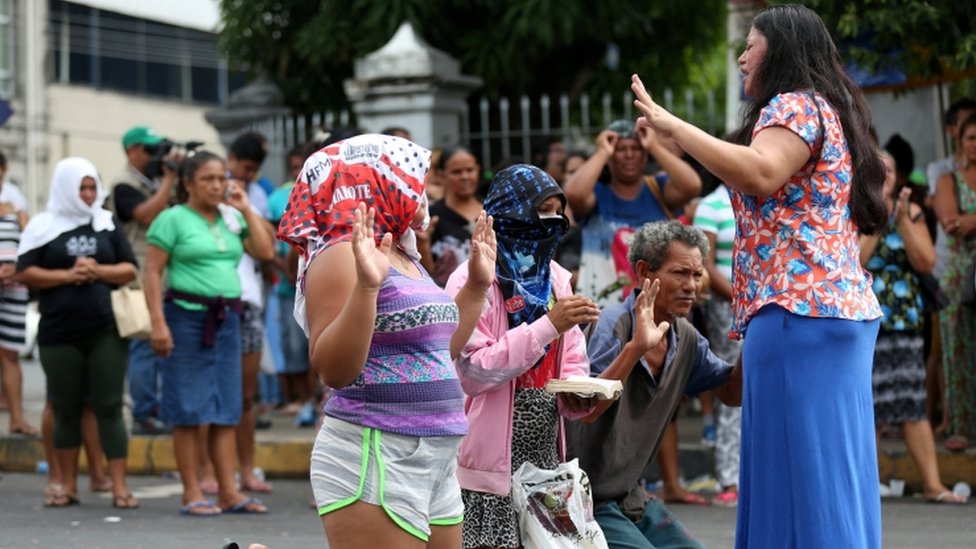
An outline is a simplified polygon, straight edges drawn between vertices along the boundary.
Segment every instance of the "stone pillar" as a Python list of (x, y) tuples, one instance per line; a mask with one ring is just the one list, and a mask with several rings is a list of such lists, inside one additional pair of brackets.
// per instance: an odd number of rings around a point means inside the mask
[(432, 47), (416, 34), (411, 24), (403, 23), (388, 43), (378, 50), (355, 62), (354, 78), (345, 82), (345, 90), (357, 116), (358, 125), (367, 131), (378, 132), (389, 126), (403, 127), (411, 133), (415, 142), (427, 147), (438, 147), (458, 143), (467, 110), (466, 98), (483, 84), (480, 78), (460, 74), (460, 63), (447, 54)]
[(263, 134), (268, 140), (269, 149), (261, 173), (277, 184), (285, 179), (285, 156), (287, 152), (279, 139), (272, 135), (274, 119), (288, 116), (292, 113), (284, 104), (280, 90), (267, 78), (259, 78), (253, 82), (231, 94), (226, 105), (206, 112), (205, 119), (217, 130), (221, 144), (226, 150), (237, 136), (246, 131), (253, 129)]

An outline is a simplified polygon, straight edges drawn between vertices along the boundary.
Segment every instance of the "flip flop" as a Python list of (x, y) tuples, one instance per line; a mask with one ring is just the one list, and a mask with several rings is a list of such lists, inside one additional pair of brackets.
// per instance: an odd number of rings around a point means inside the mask
[(964, 436), (958, 435), (949, 436), (944, 443), (946, 450), (953, 452), (961, 452), (967, 449), (968, 445), (968, 441)]
[(67, 507), (80, 504), (79, 496), (66, 493), (61, 490), (57, 490), (46, 496), (44, 503), (44, 507), (55, 508)]
[(266, 514), (269, 512), (262, 502), (256, 498), (248, 497), (233, 505), (222, 509), (223, 513), (238, 514)]
[(698, 494), (691, 492), (685, 492), (684, 495), (676, 498), (664, 499), (665, 503), (676, 504), (696, 505), (703, 506), (710, 506), (710, 501), (706, 498)]
[[(212, 500), (198, 500), (185, 505), (179, 509), (179, 514), (183, 516), (200, 517), (209, 517), (218, 516), (223, 513), (215, 504)], [(205, 512), (200, 512), (197, 510), (201, 510), (208, 507), (209, 511)]]
[(113, 496), (112, 507), (118, 509), (137, 509), (140, 505), (138, 500), (130, 493), (125, 495), (119, 495)]
[(12, 428), (10, 431), (10, 435), (20, 437), (35, 439), (40, 439), (40, 432), (35, 428), (27, 426), (29, 427), (22, 427)]
[(953, 505), (964, 505), (967, 503), (967, 499), (957, 495), (950, 491), (946, 490), (933, 497), (926, 497), (925, 499), (926, 503)]

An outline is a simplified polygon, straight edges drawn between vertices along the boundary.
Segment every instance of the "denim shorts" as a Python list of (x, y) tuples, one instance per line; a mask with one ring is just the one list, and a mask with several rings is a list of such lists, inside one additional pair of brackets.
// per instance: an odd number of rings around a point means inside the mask
[(447, 526), (460, 524), (463, 520), (463, 505), (460, 488), (456, 475), (457, 455), (462, 436), (422, 437), (400, 435), (352, 424), (326, 415), (313, 447), (310, 478), (320, 516), (336, 511), (358, 501), (382, 507), (387, 514), (400, 528), (425, 542), (429, 540), (430, 526)]
[(160, 370), (162, 381), (160, 420), (178, 426), (209, 424), (232, 426), (239, 424), (242, 407), (241, 341), (239, 315), (231, 310), (227, 310), (227, 319), (218, 325), (214, 347), (203, 346), (203, 331), (207, 311), (189, 311), (171, 301), (165, 301), (164, 314), (172, 336), (174, 347), (170, 357), (161, 360)]

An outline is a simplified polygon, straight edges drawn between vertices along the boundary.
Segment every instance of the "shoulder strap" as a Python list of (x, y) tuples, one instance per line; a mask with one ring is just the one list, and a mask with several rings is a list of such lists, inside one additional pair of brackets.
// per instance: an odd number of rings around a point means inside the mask
[(645, 178), (646, 185), (654, 197), (661, 207), (668, 219), (674, 219), (675, 217), (672, 211), (664, 200), (662, 191), (654, 175), (646, 175)]

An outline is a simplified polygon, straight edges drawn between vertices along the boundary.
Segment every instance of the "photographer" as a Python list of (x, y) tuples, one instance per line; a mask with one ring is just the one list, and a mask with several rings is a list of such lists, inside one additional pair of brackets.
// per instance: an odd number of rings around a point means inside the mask
[[(146, 234), (149, 226), (158, 215), (170, 205), (177, 180), (176, 171), (166, 166), (180, 163), (179, 153), (173, 152), (162, 158), (167, 141), (150, 127), (136, 126), (127, 131), (122, 138), (122, 143), (127, 159), (124, 171), (113, 179), (110, 205), (123, 224), (124, 230), (140, 267), (145, 265), (147, 245)], [(159, 358), (153, 352), (148, 340), (130, 340), (129, 345), (129, 376), (130, 392), (133, 402), (132, 412), (134, 421), (132, 431), (134, 435), (155, 435), (168, 433), (172, 430), (156, 418), (159, 407)], [(137, 286), (142, 283), (138, 277), (132, 284)]]

